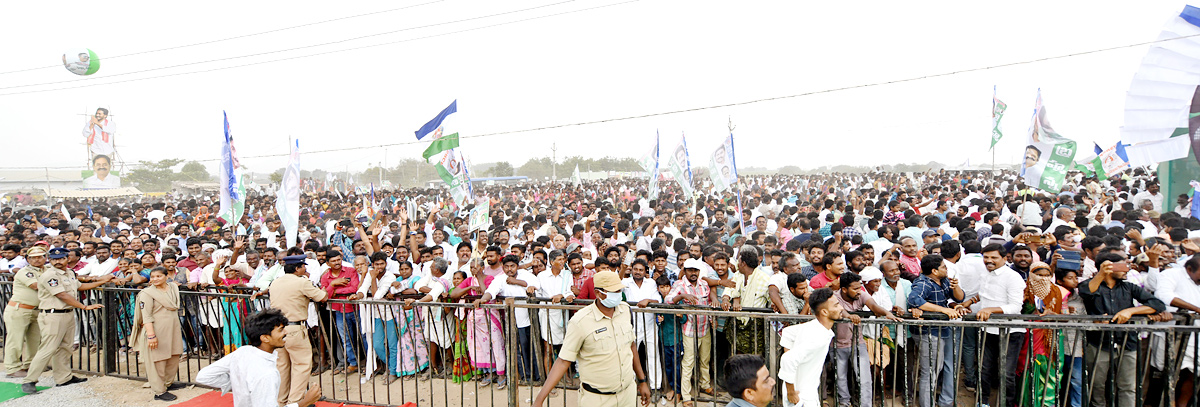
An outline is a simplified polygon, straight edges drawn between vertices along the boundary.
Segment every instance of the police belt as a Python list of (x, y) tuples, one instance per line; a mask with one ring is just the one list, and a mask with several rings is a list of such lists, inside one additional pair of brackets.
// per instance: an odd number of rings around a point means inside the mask
[(66, 313), (71, 312), (74, 310), (72, 309), (41, 309), (42, 314), (43, 313)]
[(16, 307), (20, 309), (34, 310), (38, 310), (37, 306), (20, 303), (16, 301), (9, 301), (7, 305), (10, 307)]
[(307, 322), (308, 321), (305, 320), (301, 321), (291, 321), (287, 322), (288, 327), (289, 326), (307, 326)]
[(581, 382), (582, 388), (587, 391), (595, 394), (604, 395), (614, 395), (618, 393), (617, 391), (609, 392), (604, 392), (597, 389), (593, 387), (585, 382)]

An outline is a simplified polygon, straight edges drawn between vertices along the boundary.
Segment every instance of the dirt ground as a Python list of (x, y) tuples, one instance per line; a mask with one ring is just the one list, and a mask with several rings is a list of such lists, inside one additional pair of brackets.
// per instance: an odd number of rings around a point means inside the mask
[[(497, 390), (495, 385), (481, 386), (478, 380), (458, 383), (438, 378), (427, 378), (429, 373), (424, 373), (425, 379), (411, 377), (385, 384), (385, 376), (377, 376), (365, 381), (360, 373), (334, 375), (329, 371), (317, 376), (310, 377), (311, 383), (321, 385), (325, 399), (353, 404), (396, 406), (411, 402), (421, 406), (456, 407), (508, 406), (508, 389)], [(174, 392), (179, 398), (175, 403), (153, 401), (147, 382), (127, 376), (145, 376), (133, 355), (123, 355), (117, 359), (117, 373), (109, 376), (98, 376), (87, 371), (98, 371), (99, 361), (93, 352), (78, 352), (73, 359), (77, 374), (85, 375), (91, 379), (81, 386), (102, 405), (139, 406), (161, 407), (188, 400), (213, 390), (208, 388), (193, 386)], [(553, 407), (578, 407), (576, 390), (559, 388), (546, 404)], [(209, 363), (207, 359), (190, 358), (181, 364), (180, 378), (184, 381), (192, 381), (199, 369)], [(73, 397), (67, 390), (50, 388), (38, 397), (49, 397), (52, 402), (38, 405), (44, 407), (63, 405), (58, 401), (70, 401)], [(518, 386), (516, 406), (529, 406), (541, 386)], [(696, 407), (723, 406), (729, 401), (729, 396), (718, 392), (718, 398), (701, 397)], [(903, 400), (890, 392), (883, 395), (882, 406), (904, 406)], [(974, 405), (975, 394), (960, 388), (959, 397), (960, 405)], [(27, 406), (28, 398), (24, 397), (0, 404), (0, 407)], [(675, 404), (655, 399), (655, 406), (670, 406)], [(49, 372), (42, 376), (42, 385), (49, 383)], [(15, 383), (21, 379), (1, 379)], [(832, 405), (834, 400), (830, 399), (824, 404)], [(876, 393), (876, 404), (882, 395)]]

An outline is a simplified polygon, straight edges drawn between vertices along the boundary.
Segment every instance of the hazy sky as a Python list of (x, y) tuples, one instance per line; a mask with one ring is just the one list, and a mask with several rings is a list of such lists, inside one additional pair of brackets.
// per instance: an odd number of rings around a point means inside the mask
[[(84, 166), (83, 114), (103, 105), (120, 125), (116, 146), (127, 162), (168, 158), (211, 160), (218, 158), (223, 110), (228, 112), (240, 155), (251, 170), (269, 172), (284, 166), (288, 135), (300, 139), (303, 169), (359, 170), (386, 160), (419, 156), (423, 143), (308, 155), (315, 150), (374, 146), (414, 141), (414, 131), (457, 98), (462, 135), (468, 136), (675, 111), (911, 78), (1154, 41), (1163, 25), (1184, 7), (1181, 1), (829, 2), (803, 1), (725, 2), (644, 1), (408, 1), (310, 2), (15, 2), (7, 7), (0, 34), (5, 40), (0, 72), (45, 67), (25, 72), (0, 74), (0, 132), (6, 152), (0, 167)], [(666, 150), (686, 132), (694, 166), (718, 145), (732, 117), (740, 166), (870, 165), (902, 162), (987, 163), (992, 85), (1009, 107), (995, 160), (1016, 163), (1039, 86), (1055, 130), (1087, 147), (1094, 140), (1107, 147), (1117, 140), (1127, 87), (1148, 46), (1144, 45), (1072, 57), (900, 83), (629, 120), (465, 139), (460, 150), (474, 163), (508, 161), (518, 166), (532, 157), (548, 156), (556, 142), (559, 157), (641, 156), (660, 132)], [(83, 47), (93, 49), (102, 61), (99, 73), (79, 78), (60, 66), (63, 52)], [(123, 55), (216, 40), (409, 6), (416, 7), (208, 44), (130, 56)], [(243, 58), (234, 57), (288, 49), (293, 50)], [(247, 64), (254, 66), (185, 74)]]

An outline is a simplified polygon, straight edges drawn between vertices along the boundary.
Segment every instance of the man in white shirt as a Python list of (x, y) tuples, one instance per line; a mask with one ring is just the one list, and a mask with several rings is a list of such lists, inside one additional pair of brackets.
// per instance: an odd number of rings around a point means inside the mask
[[(481, 298), (475, 300), (474, 306), (479, 307), (483, 304), (502, 296), (508, 298), (521, 298), (534, 295), (537, 291), (538, 280), (530, 271), (519, 269), (520, 257), (509, 253), (501, 259), (504, 275), (494, 277)], [(529, 332), (531, 323), (528, 308), (519, 307), (514, 311), (518, 334), (518, 342), (517, 369), (520, 380), (530, 381), (538, 379), (534, 372), (537, 365), (537, 359), (532, 350)], [(504, 388), (504, 377), (497, 381), (498, 388)]]
[[(652, 390), (657, 390), (661, 388), (661, 378), (659, 372), (662, 366), (658, 353), (658, 327), (655, 313), (634, 313), (633, 327), (635, 334), (635, 345), (644, 348), (646, 353), (646, 363), (642, 363), (647, 369), (649, 385)], [(662, 298), (658, 291), (656, 282), (648, 277), (648, 264), (645, 260), (636, 259), (631, 266), (631, 276), (622, 281), (625, 287), (623, 292), (627, 301), (635, 302), (639, 308), (646, 308), (649, 304), (662, 302)]]
[[(285, 331), (288, 321), (278, 309), (268, 309), (247, 318), (244, 329), (249, 339), (249, 346), (244, 346), (205, 367), (198, 372), (196, 379), (198, 383), (221, 389), (223, 394), (232, 391), (233, 395), (234, 407), (277, 407), (280, 382), (280, 376), (276, 366), (275, 349), (285, 346)], [(283, 407), (309, 406), (316, 402), (321, 396), (320, 386), (311, 386), (303, 398), (297, 403), (288, 404)]]
[(277, 218), (276, 218), (266, 222), (267, 230), (262, 232), (262, 237), (267, 239), (266, 243), (269, 248), (281, 249), (278, 244), (278, 237), (280, 234), (279, 228), (281, 221)]
[(91, 281), (112, 273), (118, 265), (119, 260), (115, 258), (111, 258), (111, 250), (108, 244), (103, 243), (96, 246), (95, 253), (95, 260), (76, 273), (81, 280)]
[(1163, 196), (1160, 192), (1160, 187), (1156, 182), (1147, 186), (1146, 190), (1135, 195), (1132, 200), (1135, 206), (1140, 207), (1144, 201), (1150, 201), (1153, 206), (1153, 210), (1162, 214)]
[(840, 303), (833, 298), (833, 291), (828, 288), (821, 288), (809, 295), (809, 302), (816, 318), (806, 323), (791, 326), (783, 330), (780, 345), (784, 351), (780, 364), (778, 376), (785, 385), (781, 385), (784, 407), (822, 407), (821, 400), (818, 390), (821, 383), (821, 377), (830, 343), (835, 335), (832, 329), (835, 320), (842, 318), (844, 312)]
[(1074, 209), (1065, 206), (1061, 206), (1054, 211), (1054, 218), (1049, 226), (1044, 231), (1045, 234), (1051, 234), (1060, 226), (1069, 226), (1078, 230), (1078, 227), (1073, 223), (1075, 218), (1075, 213)]
[(22, 246), (15, 244), (5, 244), (0, 250), (0, 272), (11, 273), (16, 271), (28, 265), (28, 264), (24, 257), (19, 255)]
[(1040, 227), (1043, 219), (1040, 206), (1038, 202), (1043, 197), (1037, 196), (1036, 197), (1032, 197), (1021, 204), (1017, 210), (1016, 216), (1018, 216), (1022, 225), (1029, 226)]
[[(538, 282), (536, 296), (546, 298), (551, 298), (554, 303), (562, 300), (573, 301), (575, 297), (571, 289), (574, 283), (573, 274), (565, 269), (565, 257), (560, 249), (549, 252), (548, 260), (551, 266), (537, 275)], [(541, 327), (542, 338), (548, 339), (548, 345), (555, 346), (561, 345), (568, 316), (561, 310), (549, 310), (539, 313), (538, 317)]]
[[(1175, 312), (1181, 310), (1200, 312), (1200, 257), (1193, 257), (1184, 262), (1182, 267), (1176, 267), (1165, 270), (1159, 276), (1157, 289), (1154, 294), (1167, 305), (1166, 312)], [(1182, 358), (1181, 370), (1193, 370), (1195, 363), (1195, 334), (1189, 334)], [(1159, 367), (1165, 364), (1163, 360), (1165, 356), (1162, 347), (1156, 347), (1152, 353), (1153, 364)], [(1181, 380), (1180, 385), (1186, 380), (1194, 380), (1195, 371), (1185, 379)]]
[[(979, 321), (987, 321), (991, 314), (1019, 314), (1023, 303), (1026, 284), (1019, 274), (1006, 265), (1005, 251), (1001, 245), (993, 244), (983, 248), (981, 252), (986, 271), (975, 276), (978, 290), (967, 302), (978, 303), (980, 308), (976, 316)], [(1005, 399), (1007, 403), (1018, 399), (1019, 385), (1016, 378), (1021, 353), (1009, 351), (1003, 365), (998, 365), (1001, 345), (1000, 341), (1004, 340), (1008, 341), (1008, 349), (1020, 349), (1024, 346), (1025, 328), (1011, 328), (1007, 338), (1001, 337), (999, 327), (987, 327), (980, 347), (984, 350), (981, 381), (978, 388), (984, 402), (988, 404), (993, 382), (998, 386), (997, 372), (1003, 371), (1005, 375)]]

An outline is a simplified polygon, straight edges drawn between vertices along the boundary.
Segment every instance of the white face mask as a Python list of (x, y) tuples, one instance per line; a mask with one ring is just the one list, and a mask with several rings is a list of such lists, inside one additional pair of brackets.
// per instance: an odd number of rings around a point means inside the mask
[(605, 297), (600, 300), (602, 305), (609, 308), (616, 308), (620, 304), (621, 300), (621, 293), (604, 292)]

